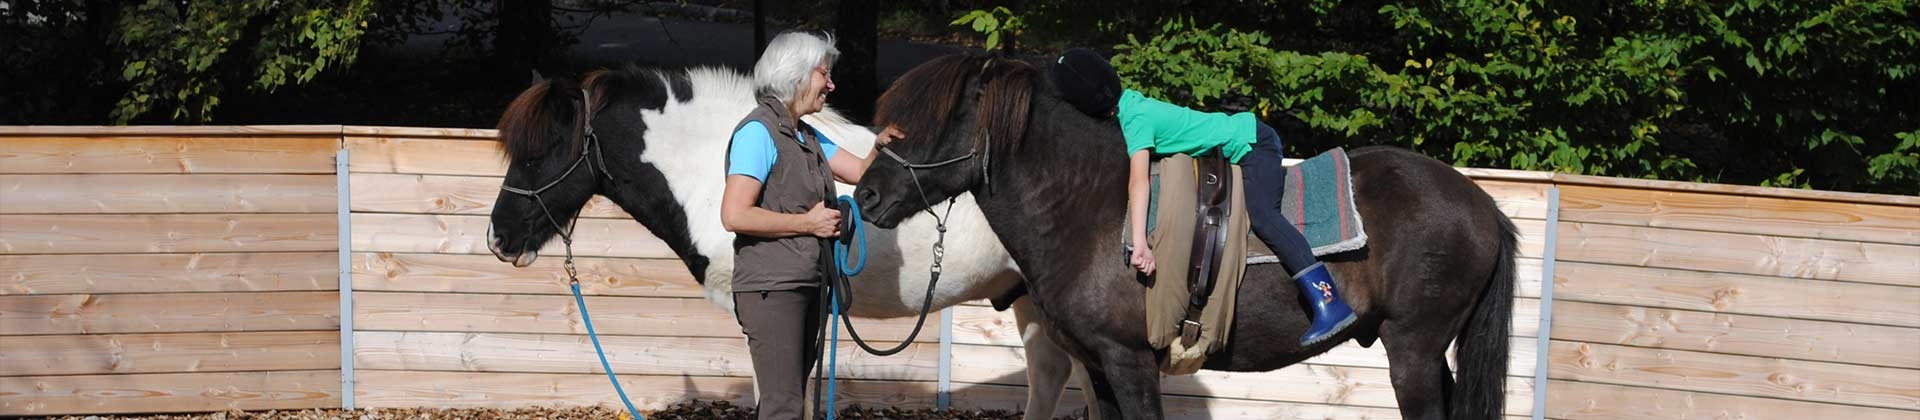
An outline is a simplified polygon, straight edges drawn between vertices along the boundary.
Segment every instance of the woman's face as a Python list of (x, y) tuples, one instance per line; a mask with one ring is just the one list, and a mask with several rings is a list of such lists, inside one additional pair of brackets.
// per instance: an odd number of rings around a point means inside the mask
[(826, 103), (826, 97), (835, 87), (831, 79), (831, 68), (824, 62), (813, 67), (811, 76), (800, 88), (794, 97), (792, 107), (796, 117), (809, 114), (823, 110)]

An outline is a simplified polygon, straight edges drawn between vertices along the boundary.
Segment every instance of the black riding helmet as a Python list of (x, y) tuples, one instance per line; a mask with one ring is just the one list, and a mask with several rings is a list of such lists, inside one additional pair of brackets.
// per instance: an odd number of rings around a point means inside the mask
[(1073, 48), (1064, 52), (1052, 66), (1051, 76), (1055, 85), (1065, 100), (1081, 112), (1096, 118), (1107, 118), (1115, 108), (1122, 92), (1120, 79), (1106, 58), (1091, 50), (1083, 48)]

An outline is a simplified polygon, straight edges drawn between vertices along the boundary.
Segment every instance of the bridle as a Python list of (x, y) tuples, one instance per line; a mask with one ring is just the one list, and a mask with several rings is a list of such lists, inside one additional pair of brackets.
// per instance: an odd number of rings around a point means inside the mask
[[(611, 173), (604, 162), (604, 153), (599, 151), (599, 142), (591, 124), (593, 111), (588, 89), (581, 88), (582, 113), (575, 130), (575, 143), (584, 143), (579, 156), (565, 171), (555, 179), (535, 189), (529, 190), (508, 186), (503, 183), (501, 190), (531, 198), (541, 210), (546, 219), (561, 237), (566, 250), (564, 268), (572, 283), (577, 284), (578, 280), (573, 260), (571, 235), (578, 219), (578, 212), (563, 229), (540, 195), (570, 177), (572, 173), (583, 165), (587, 166), (589, 172), (601, 175), (612, 181)], [(492, 237), (492, 223), (488, 224), (488, 239)], [(594, 156), (593, 162), (588, 160), (589, 156)], [(597, 161), (598, 169), (594, 168)]]

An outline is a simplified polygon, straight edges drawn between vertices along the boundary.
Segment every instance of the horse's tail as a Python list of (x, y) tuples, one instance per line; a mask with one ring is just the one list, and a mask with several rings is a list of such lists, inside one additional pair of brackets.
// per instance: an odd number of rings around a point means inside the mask
[(1461, 335), (1456, 338), (1456, 386), (1451, 396), (1451, 419), (1496, 419), (1502, 417), (1504, 408), (1506, 377), (1508, 369), (1512, 307), (1515, 277), (1515, 257), (1518, 245), (1518, 230), (1504, 214), (1495, 213), (1500, 223), (1499, 249), (1496, 255), (1496, 267)]

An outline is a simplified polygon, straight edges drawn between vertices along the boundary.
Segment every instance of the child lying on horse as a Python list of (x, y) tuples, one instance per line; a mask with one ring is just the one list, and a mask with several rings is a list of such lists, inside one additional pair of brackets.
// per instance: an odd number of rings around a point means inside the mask
[(1286, 176), (1280, 138), (1274, 130), (1248, 113), (1232, 114), (1201, 112), (1149, 98), (1136, 91), (1122, 88), (1117, 73), (1104, 57), (1088, 49), (1069, 49), (1053, 64), (1052, 77), (1064, 100), (1088, 115), (1101, 119), (1115, 118), (1119, 124), (1130, 156), (1128, 217), (1134, 249), (1128, 260), (1135, 269), (1150, 276), (1155, 270), (1153, 254), (1147, 245), (1147, 213), (1150, 184), (1149, 167), (1153, 157), (1181, 154), (1196, 156), (1216, 151), (1241, 168), (1246, 179), (1245, 196), (1250, 225), (1256, 236), (1277, 254), (1304, 296), (1309, 297), (1314, 323), (1300, 341), (1303, 346), (1315, 344), (1340, 332), (1356, 320), (1354, 313), (1338, 296), (1328, 269), (1314, 257), (1305, 238), (1283, 215), (1281, 205)]

